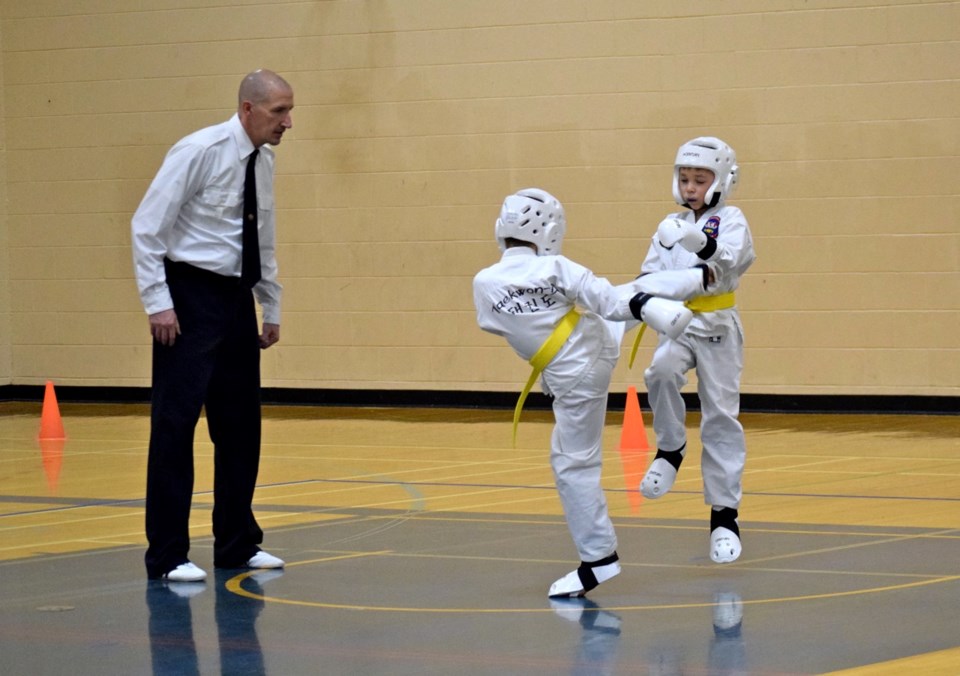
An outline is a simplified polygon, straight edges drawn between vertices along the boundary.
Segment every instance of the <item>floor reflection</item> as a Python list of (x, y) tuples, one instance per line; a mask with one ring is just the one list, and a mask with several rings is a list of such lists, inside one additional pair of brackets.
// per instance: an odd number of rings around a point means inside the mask
[(703, 645), (691, 634), (660, 639), (653, 642), (647, 654), (647, 673), (651, 676), (680, 676), (691, 673), (705, 673), (711, 676), (734, 676), (748, 674), (747, 654), (743, 636), (743, 603), (740, 594), (734, 590), (723, 588), (714, 592), (712, 602), (708, 609), (711, 615), (712, 630), (709, 634), (705, 666), (703, 660)]
[(146, 592), (146, 601), (149, 613), (149, 636), (152, 672), (155, 676), (180, 675), (190, 676), (199, 673), (197, 653), (193, 632), (193, 624), (190, 599), (206, 591), (206, 585), (201, 583), (184, 583), (149, 580)]
[(724, 590), (716, 593), (714, 598), (713, 619), (713, 637), (709, 645), (708, 662), (711, 674), (727, 676), (747, 673), (746, 651), (742, 635), (743, 619), (743, 604), (740, 595), (733, 591)]
[(621, 617), (603, 609), (590, 599), (589, 598), (550, 599), (550, 604), (557, 615), (571, 622), (579, 623), (581, 631), (570, 673), (579, 676), (592, 676), (612, 674), (616, 673), (618, 654), (621, 632)]
[[(180, 583), (152, 580), (148, 582), (146, 598), (149, 614), (149, 633), (153, 676), (191, 675), (200, 673), (194, 630), (194, 620), (190, 602), (210, 588), (205, 583)], [(264, 600), (235, 594), (226, 588), (226, 582), (240, 573), (236, 570), (218, 570), (214, 574), (215, 605), (214, 614), (218, 638), (220, 673), (225, 675), (236, 674), (263, 675), (267, 673), (256, 627), (257, 620), (264, 606)], [(262, 583), (282, 575), (280, 570), (263, 570), (243, 579), (242, 587), (253, 594), (262, 595)]]
[[(226, 582), (237, 575), (237, 570), (219, 570), (215, 570), (216, 589), (215, 615), (217, 627), (221, 668), (221, 674), (247, 674), (258, 676), (266, 674), (262, 649), (256, 632), (256, 621), (264, 606), (264, 601), (234, 594), (226, 589)], [(254, 573), (243, 580), (242, 587), (255, 595), (263, 595), (261, 583), (282, 575), (283, 570), (263, 570)]]

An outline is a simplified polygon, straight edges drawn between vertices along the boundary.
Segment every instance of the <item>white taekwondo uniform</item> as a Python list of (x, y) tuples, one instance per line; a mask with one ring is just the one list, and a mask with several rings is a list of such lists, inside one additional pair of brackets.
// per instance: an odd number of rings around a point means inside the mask
[(717, 243), (716, 249), (705, 261), (678, 244), (667, 250), (655, 235), (640, 270), (644, 273), (690, 268), (705, 262), (714, 270), (718, 282), (709, 289), (710, 296), (699, 299), (709, 304), (712, 296), (729, 298), (730, 308), (699, 312), (695, 305), (688, 305), (696, 313), (678, 340), (670, 340), (661, 334), (650, 365), (644, 374), (659, 450), (676, 451), (686, 444), (685, 407), (680, 391), (687, 382), (686, 373), (692, 368), (696, 369), (698, 394), (701, 406), (702, 469), (705, 501), (709, 505), (738, 509), (742, 496), (742, 475), (746, 453), (743, 429), (738, 420), (740, 401), (740, 378), (743, 366), (743, 331), (738, 311), (729, 295), (738, 288), (740, 279), (756, 258), (749, 226), (742, 211), (734, 206), (723, 205), (707, 210), (696, 222), (692, 210), (669, 215), (698, 226)]
[(616, 286), (562, 255), (539, 256), (528, 247), (507, 248), (500, 261), (476, 274), (473, 286), (478, 325), (484, 330), (504, 337), (522, 359), (529, 360), (551, 335), (560, 320), (576, 305), (583, 309), (580, 320), (566, 342), (542, 372), (542, 390), (553, 397), (554, 426), (550, 460), (566, 519), (582, 562), (597, 561), (613, 554), (618, 544), (601, 485), (601, 441), (611, 374), (617, 361), (625, 329), (638, 325), (629, 308), (629, 301), (640, 289), (638, 282)]

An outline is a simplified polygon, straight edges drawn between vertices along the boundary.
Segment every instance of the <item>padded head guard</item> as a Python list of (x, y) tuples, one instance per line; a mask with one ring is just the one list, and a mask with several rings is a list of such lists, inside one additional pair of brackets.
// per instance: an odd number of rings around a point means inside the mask
[(735, 152), (723, 141), (714, 137), (699, 137), (685, 143), (679, 148), (674, 165), (673, 180), (673, 195), (677, 203), (682, 206), (687, 206), (680, 192), (679, 183), (679, 171), (681, 167), (703, 168), (711, 170), (714, 174), (714, 181), (705, 194), (705, 202), (708, 207), (715, 207), (731, 195), (738, 180), (739, 172)]
[(505, 199), (495, 226), (495, 237), (502, 251), (506, 249), (505, 239), (510, 238), (532, 243), (537, 246), (539, 256), (559, 254), (566, 227), (564, 209), (557, 199), (545, 191), (535, 188), (528, 188), (521, 190)]

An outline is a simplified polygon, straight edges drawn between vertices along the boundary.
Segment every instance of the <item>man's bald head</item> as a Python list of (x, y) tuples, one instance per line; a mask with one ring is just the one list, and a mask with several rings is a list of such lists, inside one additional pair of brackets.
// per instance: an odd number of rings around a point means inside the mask
[(264, 104), (275, 91), (292, 91), (291, 87), (283, 77), (272, 71), (264, 69), (260, 69), (245, 76), (241, 82), (238, 94), (238, 108), (242, 107), (243, 102), (248, 101), (254, 104)]
[(258, 70), (249, 74), (242, 80), (239, 90), (238, 118), (254, 146), (258, 148), (265, 143), (272, 145), (279, 144), (285, 131), (292, 127), (291, 111), (294, 105), (292, 87), (281, 76), (270, 70)]

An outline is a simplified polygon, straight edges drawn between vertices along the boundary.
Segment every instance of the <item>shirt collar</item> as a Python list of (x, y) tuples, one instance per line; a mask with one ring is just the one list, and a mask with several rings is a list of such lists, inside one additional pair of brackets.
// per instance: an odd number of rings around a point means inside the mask
[(236, 112), (228, 122), (228, 124), (236, 142), (238, 150), (238, 154), (241, 160), (245, 159), (255, 150), (254, 146), (239, 120), (239, 116)]

